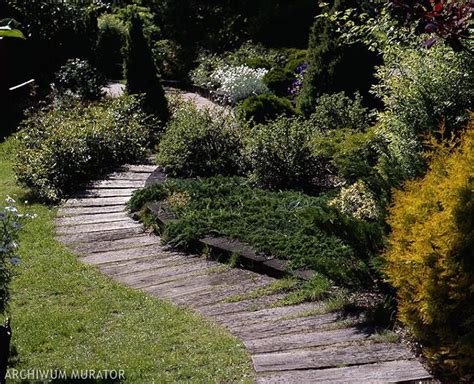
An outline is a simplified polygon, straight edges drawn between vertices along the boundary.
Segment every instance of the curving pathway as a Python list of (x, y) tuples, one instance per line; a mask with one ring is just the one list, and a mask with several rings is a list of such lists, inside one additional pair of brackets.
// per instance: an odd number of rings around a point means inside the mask
[(196, 311), (222, 325), (243, 342), (251, 355), (258, 383), (386, 383), (429, 380), (430, 375), (403, 344), (385, 342), (372, 328), (363, 327), (363, 318), (324, 311), (322, 303), (309, 303), (284, 307), (274, 305), (282, 296), (278, 294), (258, 296), (237, 301), (237, 295), (247, 294), (271, 284), (275, 279), (246, 270), (232, 268), (200, 256), (181, 253), (162, 245), (159, 237), (145, 231), (142, 225), (128, 216), (125, 206), (134, 190), (143, 187), (153, 172), (151, 183), (162, 180), (154, 164), (126, 166), (67, 201), (60, 209), (56, 224), (58, 239), (76, 252), (84, 263), (96, 266), (102, 273), (130, 287), (142, 290), (153, 296)]

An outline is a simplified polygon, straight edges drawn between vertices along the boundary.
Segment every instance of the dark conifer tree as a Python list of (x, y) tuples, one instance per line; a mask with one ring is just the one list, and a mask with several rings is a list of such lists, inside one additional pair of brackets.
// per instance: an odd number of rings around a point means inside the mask
[[(364, 44), (360, 43), (348, 45), (343, 42), (337, 30), (337, 26), (326, 18), (316, 18), (311, 30), (308, 51), (308, 67), (302, 91), (299, 97), (298, 104), (304, 114), (310, 114), (314, 109), (317, 99), (324, 93), (330, 94), (345, 91), (348, 95), (359, 92), (370, 106), (373, 106), (373, 100), (369, 92), (370, 88), (374, 81), (375, 66), (379, 63), (379, 59), (375, 53), (370, 51)], [(365, 1), (345, 0), (335, 0), (331, 12), (341, 11), (350, 8), (363, 9)]]
[(169, 115), (168, 106), (158, 70), (155, 64), (149, 44), (143, 33), (143, 23), (138, 15), (132, 18), (129, 33), (127, 48), (127, 53), (125, 63), (124, 74), (126, 81), (126, 89), (129, 94), (144, 94), (144, 108), (147, 113), (154, 114), (164, 123), (168, 122)]

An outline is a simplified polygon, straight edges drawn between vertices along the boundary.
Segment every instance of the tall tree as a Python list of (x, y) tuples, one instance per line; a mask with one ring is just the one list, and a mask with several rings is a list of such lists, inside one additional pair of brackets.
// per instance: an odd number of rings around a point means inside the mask
[(156, 115), (163, 123), (167, 123), (169, 116), (168, 106), (158, 70), (154, 61), (151, 49), (148, 42), (143, 33), (143, 23), (140, 17), (137, 15), (131, 19), (127, 48), (127, 52), (124, 71), (126, 82), (126, 86), (128, 94), (144, 94), (144, 108), (146, 112)]

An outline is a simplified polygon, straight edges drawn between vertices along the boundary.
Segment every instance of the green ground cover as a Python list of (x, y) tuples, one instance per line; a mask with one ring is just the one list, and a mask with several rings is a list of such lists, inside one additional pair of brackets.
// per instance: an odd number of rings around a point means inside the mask
[(324, 194), (316, 197), (297, 192), (272, 192), (253, 187), (246, 179), (238, 178), (213, 177), (205, 179), (187, 180), (171, 179), (164, 186), (157, 185), (136, 193), (131, 201), (130, 210), (136, 211), (143, 207), (146, 202), (157, 200), (162, 202), (161, 207), (164, 214), (176, 216), (178, 220), (168, 223), (163, 233), (165, 241), (178, 246), (189, 246), (193, 241), (208, 235), (222, 236), (247, 242), (257, 250), (276, 257), (289, 260), (291, 268), (310, 268), (316, 270), (315, 279), (322, 285), (328, 288), (334, 283), (340, 286), (357, 289), (366, 287), (372, 283), (371, 258), (376, 252), (381, 240), (380, 226), (376, 223), (359, 220), (341, 213), (329, 204), (330, 196)]
[(19, 254), (21, 259), (11, 287), (12, 297), (7, 314), (12, 318), (14, 357), (12, 363), (16, 369), (124, 369), (126, 374), (126, 382), (137, 383), (154, 382), (252, 382), (252, 373), (250, 360), (242, 345), (222, 329), (213, 325), (196, 315), (122, 286), (103, 276), (93, 268), (81, 264), (73, 254), (55, 240), (54, 220), (57, 210), (38, 204), (23, 204), (26, 198), (26, 191), (17, 186), (13, 177), (11, 159), (11, 142), (0, 144), (0, 198), (4, 199), (8, 194), (16, 199), (20, 211), (37, 214), (37, 218), (29, 221), (21, 233)]

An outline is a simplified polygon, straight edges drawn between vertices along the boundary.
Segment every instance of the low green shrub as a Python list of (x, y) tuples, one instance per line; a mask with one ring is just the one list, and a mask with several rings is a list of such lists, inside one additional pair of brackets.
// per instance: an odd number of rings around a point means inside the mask
[(362, 131), (366, 129), (370, 126), (370, 117), (368, 109), (363, 106), (361, 97), (356, 93), (353, 100), (343, 92), (329, 95), (325, 94), (318, 98), (314, 111), (309, 118), (315, 129), (322, 131), (329, 130), (343, 129), (345, 128)]
[[(135, 210), (149, 201), (160, 200), (162, 206), (176, 216), (177, 220), (166, 225), (163, 236), (165, 241), (176, 246), (189, 247), (195, 240), (209, 235), (226, 237), (246, 242), (253, 246), (257, 251), (283, 259), (289, 260), (290, 268), (310, 268), (318, 272), (313, 291), (319, 298), (333, 283), (356, 289), (372, 284), (369, 262), (381, 245), (381, 236), (380, 227), (375, 223), (368, 223), (343, 214), (328, 204), (328, 197), (323, 195), (316, 197), (296, 192), (273, 192), (253, 187), (250, 182), (242, 178), (212, 177), (214, 178), (191, 180), (168, 180), (165, 185), (156, 185), (136, 193), (130, 203)], [(186, 196), (182, 205), (171, 204), (171, 200), (177, 200), (175, 196)]]
[(324, 167), (318, 158), (314, 156), (309, 144), (313, 131), (310, 125), (302, 119), (281, 117), (268, 124), (255, 126), (250, 133), (245, 146), (245, 156), (250, 170), (251, 178), (260, 185), (273, 189), (304, 189), (311, 188), (315, 183), (325, 172)]
[(292, 85), (293, 81), (295, 80), (295, 76), (294, 72), (287, 71), (282, 69), (278, 67), (274, 67), (264, 76), (263, 80), (268, 87), (275, 95), (284, 97), (289, 95), (289, 90)]
[(238, 114), (246, 121), (256, 124), (262, 124), (273, 120), (282, 115), (289, 117), (296, 114), (297, 112), (289, 100), (269, 94), (262, 94), (260, 95), (250, 96), (241, 103), (237, 109)]
[(448, 382), (471, 381), (474, 368), (474, 270), (474, 127), (471, 120), (470, 129), (465, 133), (463, 142), (453, 151), (448, 148), (439, 146), (432, 157), (429, 171), (424, 178), (407, 182), (402, 190), (396, 191), (388, 222), (392, 229), (388, 248), (385, 254), (386, 263), (385, 272), (390, 283), (396, 288), (399, 306), (399, 318), (421, 343), (425, 354), (434, 365), (435, 370), (448, 377)]
[(320, 132), (315, 133), (311, 140), (311, 146), (314, 156), (325, 160), (331, 167), (334, 173), (339, 177), (350, 182), (355, 182), (360, 178), (365, 179), (370, 178), (374, 173), (374, 166), (376, 166), (379, 159), (379, 144), (375, 129), (370, 129), (365, 132), (356, 131), (348, 129), (339, 129)]
[(77, 98), (83, 100), (99, 100), (103, 95), (103, 91), (102, 89), (106, 84), (105, 78), (85, 60), (77, 59), (70, 59), (60, 69), (56, 74), (53, 86), (53, 92), (55, 97), (59, 99), (70, 98)]
[(262, 68), (270, 70), (272, 66), (272, 65), (269, 61), (264, 58), (260, 57), (252, 57), (244, 61), (245, 65), (252, 68)]
[(307, 51), (305, 50), (295, 50), (291, 51), (287, 59), (287, 61), (285, 65), (285, 70), (294, 73), (298, 67), (305, 64), (307, 61)]
[(134, 97), (123, 97), (94, 104), (86, 105), (76, 102), (39, 111), (24, 122), (18, 136), (19, 144), (15, 168), (16, 175), (20, 183), (30, 188), (34, 195), (43, 200), (55, 201), (87, 182), (115, 166), (128, 162), (132, 162), (145, 155), (150, 136), (150, 120), (141, 111), (140, 100)]
[(243, 128), (227, 111), (209, 110), (198, 110), (192, 102), (186, 102), (179, 105), (162, 138), (157, 159), (158, 163), (166, 169), (167, 174), (171, 176), (189, 177), (219, 175), (232, 175), (237, 173), (241, 160), (241, 150), (242, 144), (241, 137)]

